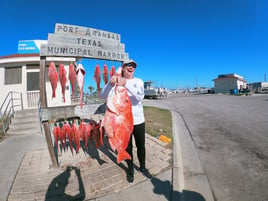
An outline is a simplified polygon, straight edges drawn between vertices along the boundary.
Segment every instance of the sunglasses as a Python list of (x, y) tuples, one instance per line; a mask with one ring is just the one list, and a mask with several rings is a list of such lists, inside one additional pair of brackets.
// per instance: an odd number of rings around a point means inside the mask
[(133, 67), (135, 70), (136, 66), (135, 68), (132, 63), (129, 63), (124, 66), (129, 67)]

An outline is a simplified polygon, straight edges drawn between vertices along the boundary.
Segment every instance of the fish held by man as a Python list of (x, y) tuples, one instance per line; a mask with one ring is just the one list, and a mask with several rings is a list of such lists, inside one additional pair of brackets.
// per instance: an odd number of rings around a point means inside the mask
[(128, 145), (133, 129), (133, 119), (131, 102), (127, 92), (126, 88), (122, 86), (114, 86), (109, 93), (107, 100), (105, 116), (103, 120), (102, 124), (108, 137), (109, 143), (112, 149), (117, 151), (117, 163), (120, 163), (122, 160), (131, 159), (131, 156), (127, 153), (126, 149)]
[(58, 75), (55, 64), (53, 63), (55, 62), (50, 62), (48, 70), (48, 76), (51, 84), (52, 90), (52, 99), (56, 97), (56, 93), (54, 92), (56, 92), (58, 77)]

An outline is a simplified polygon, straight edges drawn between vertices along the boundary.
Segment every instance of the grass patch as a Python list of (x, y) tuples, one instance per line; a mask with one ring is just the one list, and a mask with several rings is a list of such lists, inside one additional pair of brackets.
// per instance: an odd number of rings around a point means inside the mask
[(170, 111), (166, 109), (163, 109), (154, 107), (144, 106), (145, 122), (146, 129), (146, 133), (147, 133), (153, 136), (158, 137), (161, 135), (164, 135), (172, 139), (172, 116)]

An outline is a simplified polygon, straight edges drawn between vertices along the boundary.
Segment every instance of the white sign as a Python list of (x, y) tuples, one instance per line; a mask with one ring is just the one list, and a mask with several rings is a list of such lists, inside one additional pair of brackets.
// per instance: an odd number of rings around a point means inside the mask
[(93, 39), (85, 37), (68, 35), (56, 34), (49, 34), (48, 37), (48, 44), (62, 44), (79, 46), (95, 48), (108, 50), (112, 50), (120, 52), (125, 52), (125, 45), (117, 42), (117, 41), (104, 40), (100, 39)]
[(51, 45), (47, 44), (49, 45), (42, 45), (40, 51), (40, 56), (61, 56), (80, 57), (93, 58), (107, 60), (121, 61), (128, 60), (128, 58), (129, 58), (127, 53), (117, 52), (116, 51), (100, 49), (92, 48), (78, 46), (58, 45)]
[(55, 30), (55, 34), (48, 34), (48, 43), (40, 46), (40, 56), (55, 56), (78, 57), (82, 57), (100, 59), (106, 60), (123, 61), (129, 59), (128, 53), (125, 53), (125, 45), (120, 43), (120, 35), (115, 33), (110, 32), (87, 27), (83, 27), (79, 26), (56, 23)]
[(92, 28), (79, 26), (63, 24), (56, 23), (55, 29), (55, 33), (60, 34), (65, 34), (78, 35), (86, 37), (102, 39), (106, 39), (108, 40), (120, 42), (120, 34), (118, 34), (110, 32)]

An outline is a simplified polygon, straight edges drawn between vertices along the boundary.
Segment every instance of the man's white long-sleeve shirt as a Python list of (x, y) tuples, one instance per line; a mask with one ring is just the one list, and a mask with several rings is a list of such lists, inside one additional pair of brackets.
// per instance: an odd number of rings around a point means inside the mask
[[(129, 97), (131, 101), (132, 107), (132, 112), (134, 121), (134, 125), (137, 125), (145, 122), (145, 120), (143, 108), (142, 101), (144, 97), (144, 84), (141, 78), (134, 78), (132, 79), (126, 79), (126, 82), (125, 87), (127, 88)], [(103, 88), (101, 91), (100, 96), (102, 98), (107, 98), (109, 93), (113, 86), (113, 85), (110, 84), (108, 82)]]

